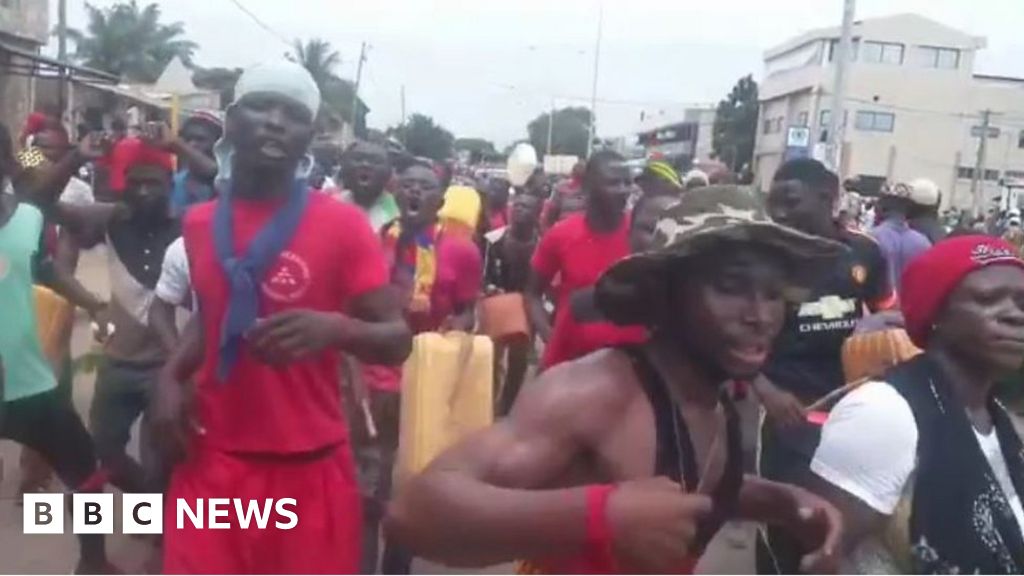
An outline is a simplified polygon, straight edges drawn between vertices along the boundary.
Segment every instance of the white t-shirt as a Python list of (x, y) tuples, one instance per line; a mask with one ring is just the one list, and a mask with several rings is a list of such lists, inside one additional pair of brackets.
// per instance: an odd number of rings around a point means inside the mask
[(188, 303), (191, 292), (190, 275), (187, 256), (183, 237), (179, 237), (168, 246), (163, 260), (161, 273), (155, 288), (155, 295), (165, 302), (179, 306), (184, 306)]
[[(820, 443), (811, 464), (811, 470), (818, 476), (855, 497), (879, 513), (891, 515), (898, 505), (907, 483), (916, 466), (918, 431), (912, 410), (902, 395), (885, 382), (869, 382), (850, 393), (836, 405), (823, 429)], [(1024, 509), (1010, 478), (995, 430), (983, 436), (975, 430), (975, 435), (995, 477), (1007, 498), (1024, 536)]]

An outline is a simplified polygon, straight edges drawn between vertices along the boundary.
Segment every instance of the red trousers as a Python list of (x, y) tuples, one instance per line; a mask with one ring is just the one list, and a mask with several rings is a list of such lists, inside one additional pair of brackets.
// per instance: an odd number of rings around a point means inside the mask
[[(349, 445), (343, 444), (318, 455), (240, 455), (199, 447), (173, 473), (165, 502), (164, 521), (164, 572), (170, 574), (354, 574), (360, 570), (361, 528), (360, 499)], [(239, 526), (233, 504), (228, 506), (229, 514), (217, 520), (232, 524), (229, 529), (209, 529), (208, 500), (204, 502), (204, 529), (196, 529), (186, 513), (182, 529), (177, 529), (177, 500), (185, 498), (194, 512), (197, 499), (220, 498), (239, 498), (245, 507), (251, 499), (261, 505), (267, 499), (293, 498), (297, 502), (289, 508), (298, 518), (295, 528), (287, 530), (275, 527), (275, 522), (289, 523), (289, 518), (272, 513), (265, 529), (259, 529), (253, 522), (247, 530)]]

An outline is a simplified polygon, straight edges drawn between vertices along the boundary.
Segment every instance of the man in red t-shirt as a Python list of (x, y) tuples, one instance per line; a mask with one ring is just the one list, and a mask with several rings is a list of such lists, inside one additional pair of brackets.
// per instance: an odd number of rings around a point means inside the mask
[[(313, 135), (320, 94), (308, 73), (296, 64), (280, 62), (247, 69), (237, 83), (238, 101), (227, 111), (225, 137), (217, 144), (219, 200), (195, 206), (186, 215), (183, 232), (199, 311), (198, 320), (190, 323), (158, 383), (154, 421), (171, 457), (187, 447), (187, 455), (174, 469), (167, 496), (164, 571), (170, 573), (355, 573), (360, 567), (360, 504), (338, 383), (339, 350), (376, 364), (400, 364), (410, 351), (411, 337), (389, 283), (380, 241), (359, 209), (308, 189), (305, 178), (311, 159), (305, 154)], [(186, 517), (183, 529), (176, 529), (176, 501), (183, 498), (194, 510), (199, 498), (237, 498), (221, 518), (230, 528), (220, 530), (196, 529)], [(235, 514), (251, 506), (270, 516), (266, 527), (246, 526)], [(194, 374), (194, 413), (184, 417), (184, 381)]]
[[(607, 322), (588, 325), (586, 344), (582, 344), (580, 327), (571, 316), (569, 302), (574, 292), (593, 286), (602, 273), (615, 262), (629, 254), (629, 220), (626, 215), (626, 205), (633, 188), (628, 168), (623, 162), (623, 156), (611, 151), (599, 151), (588, 160), (582, 181), (582, 187), (587, 200), (585, 212), (568, 217), (551, 228), (540, 241), (532, 262), (532, 272), (527, 288), (528, 309), (535, 331), (548, 344), (541, 364), (544, 369), (565, 361), (575, 359), (602, 347), (639, 341), (644, 337), (643, 331), (620, 327)], [(542, 300), (557, 275), (560, 280), (555, 299), (555, 318), (553, 328)]]

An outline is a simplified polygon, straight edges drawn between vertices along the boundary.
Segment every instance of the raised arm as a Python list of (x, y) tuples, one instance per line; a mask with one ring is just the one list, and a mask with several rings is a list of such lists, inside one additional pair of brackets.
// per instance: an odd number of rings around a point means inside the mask
[(216, 176), (218, 168), (215, 160), (207, 156), (202, 152), (190, 146), (177, 136), (173, 135), (169, 127), (164, 122), (151, 122), (143, 127), (142, 138), (147, 141), (150, 145), (164, 149), (176, 155), (187, 164), (191, 172), (200, 179), (212, 182)]
[(110, 145), (109, 137), (101, 133), (91, 133), (81, 140), (78, 145), (66, 154), (48, 170), (44, 171), (40, 176), (18, 186), (18, 192), (29, 201), (44, 209), (54, 204), (63, 192), (71, 179), (85, 163), (99, 159), (106, 153)]

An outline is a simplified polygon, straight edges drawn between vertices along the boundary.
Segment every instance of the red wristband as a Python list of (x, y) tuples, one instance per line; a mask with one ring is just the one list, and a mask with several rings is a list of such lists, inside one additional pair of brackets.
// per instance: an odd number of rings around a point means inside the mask
[(615, 561), (613, 546), (613, 535), (607, 517), (607, 504), (612, 492), (616, 489), (616, 485), (609, 484), (607, 485), (592, 485), (587, 488), (586, 493), (587, 514), (586, 519), (586, 539), (588, 556), (590, 556), (609, 569), (614, 569)]

